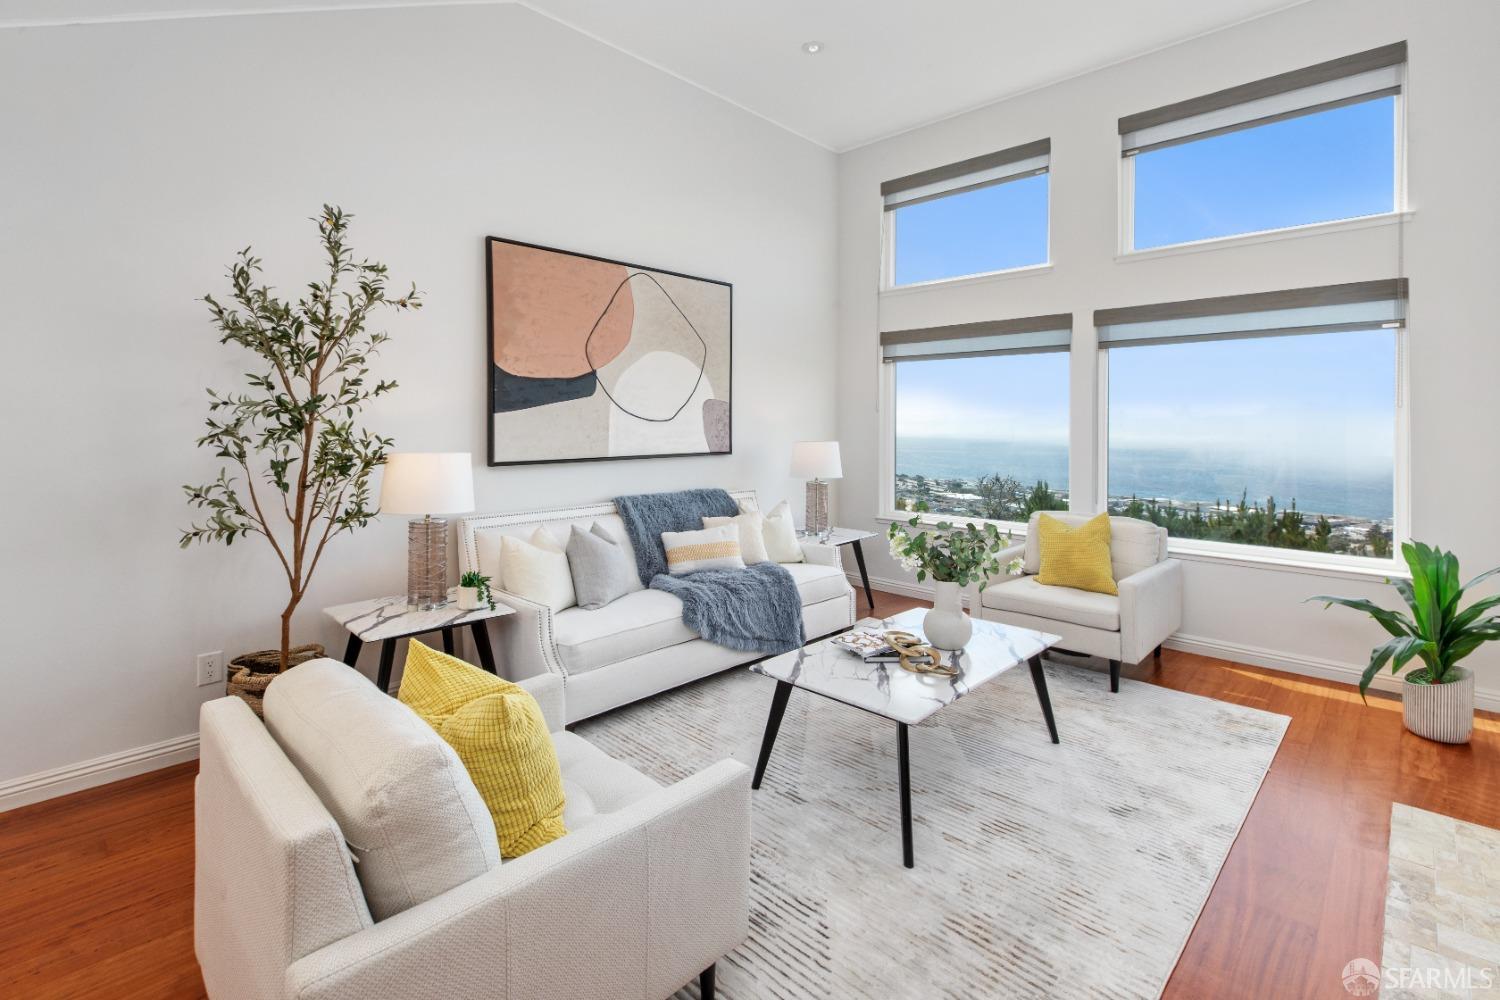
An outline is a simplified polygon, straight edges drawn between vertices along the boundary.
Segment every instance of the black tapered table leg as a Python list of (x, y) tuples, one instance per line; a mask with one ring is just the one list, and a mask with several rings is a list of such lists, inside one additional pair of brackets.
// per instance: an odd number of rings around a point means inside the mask
[(482, 668), (491, 673), (498, 675), (497, 669), (486, 626), (486, 621), (471, 622), (471, 629)]
[(870, 583), (860, 540), (854, 540), (852, 545), (857, 565), (860, 572), (862, 583), (870, 610), (873, 612), (874, 608), (873, 594)]
[(386, 639), (382, 641), (378, 673), (376, 684), (382, 692), (389, 693), (389, 685), (393, 666), (396, 643), (396, 639)]
[(1060, 743), (1043, 669), (1041, 655), (1029, 658), (1029, 665), (1033, 681), (1052, 743)]
[(784, 681), (778, 681), (768, 717), (758, 760), (752, 783), (752, 789), (759, 789), (793, 687), (793, 685)]
[(443, 650), (445, 654), (454, 655), (455, 651), (455, 638), (452, 626), (441, 628)]
[(348, 638), (344, 654), (343, 661), (346, 665), (353, 667), (356, 666), (358, 657), (363, 645), (363, 640), (351, 633)]
[(1109, 663), (1110, 689), (1112, 693), (1118, 693), (1119, 689), (1121, 662), (1112, 658)]
[(908, 726), (904, 723), (898, 723), (898, 757), (903, 853), (904, 866), (909, 869), (914, 868), (914, 857), (912, 831), (910, 789)]
[(715, 1000), (716, 988), (716, 963), (702, 971), (699, 978), (701, 1000)]

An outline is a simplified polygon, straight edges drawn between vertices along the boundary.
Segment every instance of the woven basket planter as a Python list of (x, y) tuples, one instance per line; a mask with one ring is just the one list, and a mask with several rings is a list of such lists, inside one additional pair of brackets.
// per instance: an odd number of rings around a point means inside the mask
[(1474, 717), (1474, 677), (1471, 671), (1458, 665), (1449, 669), (1456, 679), (1442, 684), (1422, 684), (1404, 680), (1402, 688), (1403, 715), (1406, 728), (1418, 735), (1434, 741), (1459, 744), (1470, 742)]
[[(263, 717), (263, 699), (265, 690), (277, 675), (280, 665), (280, 649), (271, 649), (244, 654), (231, 661), (227, 693), (240, 698), (247, 703), (258, 717)], [(324, 646), (314, 643), (295, 647), (289, 649), (288, 668), (311, 659), (326, 656)]]

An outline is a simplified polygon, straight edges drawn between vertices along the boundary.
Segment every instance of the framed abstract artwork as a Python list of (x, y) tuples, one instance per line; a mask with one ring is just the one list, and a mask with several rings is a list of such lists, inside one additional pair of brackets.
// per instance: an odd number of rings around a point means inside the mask
[(491, 466), (522, 464), (730, 453), (732, 449), (732, 286), (728, 283), (494, 237), (486, 239), (488, 288), (488, 461)]

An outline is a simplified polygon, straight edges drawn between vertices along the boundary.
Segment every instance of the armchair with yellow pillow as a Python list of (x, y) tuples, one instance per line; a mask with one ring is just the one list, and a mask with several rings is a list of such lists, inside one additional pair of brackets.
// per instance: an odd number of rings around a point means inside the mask
[(195, 948), (209, 996), (219, 1000), (351, 1000), (390, 997), (658, 1000), (697, 978), (702, 997), (713, 997), (716, 960), (740, 944), (748, 932), (750, 777), (745, 764), (725, 759), (666, 787), (567, 730), (563, 678), (545, 673), (514, 684), (413, 642), (398, 702), (347, 665), (323, 657), (277, 676), (266, 693), (264, 723), (239, 698), (218, 698), (203, 705), (196, 811)]
[(1183, 582), (1181, 563), (1167, 556), (1167, 530), (1144, 520), (1101, 514), (1093, 517), (1063, 512), (1032, 513), (1024, 542), (999, 553), (1001, 563), (1019, 557), (1023, 560), (1022, 575), (990, 584), (981, 595), (980, 618), (1061, 635), (1061, 647), (1109, 660), (1111, 691), (1118, 692), (1121, 663), (1137, 663), (1153, 654), (1159, 657), (1161, 643), (1182, 626)]

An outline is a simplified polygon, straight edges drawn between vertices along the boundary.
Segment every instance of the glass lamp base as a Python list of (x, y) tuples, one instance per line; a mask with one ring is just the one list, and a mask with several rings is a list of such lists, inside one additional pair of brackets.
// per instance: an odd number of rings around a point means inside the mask
[(444, 606), (447, 602), (447, 519), (428, 517), (408, 521), (408, 566), (407, 605), (409, 610), (430, 610)]

